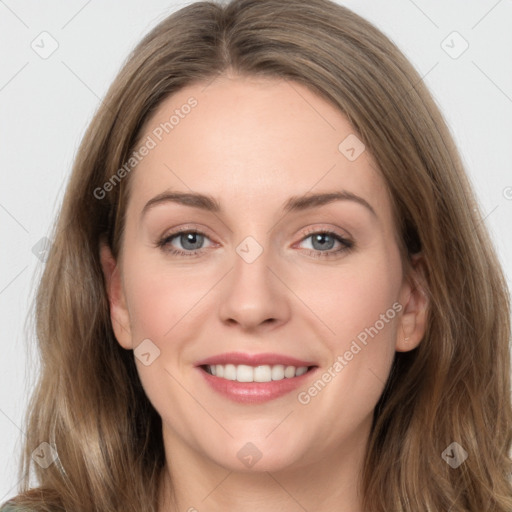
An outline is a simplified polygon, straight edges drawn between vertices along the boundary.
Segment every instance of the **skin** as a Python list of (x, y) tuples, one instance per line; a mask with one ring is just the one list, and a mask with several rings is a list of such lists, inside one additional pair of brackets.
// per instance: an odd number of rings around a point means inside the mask
[[(361, 512), (360, 474), (374, 410), (390, 370), (395, 352), (416, 348), (425, 333), (427, 298), (416, 284), (421, 278), (419, 261), (409, 275), (404, 274), (386, 184), (367, 150), (351, 163), (337, 147), (354, 130), (339, 110), (300, 84), (291, 82), (224, 75), (211, 83), (188, 86), (164, 101), (146, 126), (141, 141), (193, 96), (199, 104), (141, 161), (131, 175), (131, 189), (121, 254), (116, 262), (107, 246), (101, 247), (101, 259), (107, 283), (113, 328), (120, 345), (130, 351), (148, 338), (161, 352), (147, 367), (136, 357), (140, 378), (149, 399), (162, 417), (167, 467), (163, 474), (160, 510), (301, 510)], [(238, 404), (213, 391), (205, 382), (194, 364), (208, 356), (235, 351), (253, 354), (273, 352), (313, 361), (319, 367), (298, 390), (263, 404)], [(349, 349), (352, 341), (398, 301), (403, 307), (307, 405), (296, 398)], [(141, 218), (141, 213), (148, 200), (167, 190), (214, 195), (223, 210), (215, 213), (171, 202), (157, 204)], [(346, 190), (366, 200), (376, 213), (355, 201), (340, 200), (302, 211), (283, 213), (282, 206), (291, 196)], [(184, 256), (170, 254), (171, 249), (188, 250), (178, 235), (163, 249), (156, 242), (178, 227), (195, 228), (207, 235), (198, 255)], [(310, 233), (330, 231), (355, 243), (350, 250), (334, 253), (342, 244), (315, 246)], [(247, 263), (235, 250), (248, 235), (254, 238), (264, 251), (253, 263)], [(263, 457), (248, 469), (236, 454), (248, 441), (255, 445)], [(171, 498), (171, 480), (174, 485), (174, 502)]]

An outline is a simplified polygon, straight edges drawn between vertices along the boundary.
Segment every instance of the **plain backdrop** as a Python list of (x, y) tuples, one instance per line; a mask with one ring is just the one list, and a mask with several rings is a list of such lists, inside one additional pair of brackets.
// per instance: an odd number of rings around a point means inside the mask
[[(0, 0), (0, 337), (0, 503), (17, 492), (17, 465), (25, 428), (22, 422), (31, 382), (37, 371), (37, 360), (32, 367), (28, 363), (25, 323), (37, 280), (43, 265), (33, 248), (47, 234), (61, 201), (74, 156), (85, 129), (128, 53), (147, 31), (172, 12), (190, 3), (161, 0), (138, 1), (50, 0)], [(512, 36), (512, 2), (508, 0), (454, 0), (450, 2), (418, 0), (338, 0), (375, 24), (402, 49), (424, 78), (446, 118), (461, 152), (509, 281), (512, 276)]]

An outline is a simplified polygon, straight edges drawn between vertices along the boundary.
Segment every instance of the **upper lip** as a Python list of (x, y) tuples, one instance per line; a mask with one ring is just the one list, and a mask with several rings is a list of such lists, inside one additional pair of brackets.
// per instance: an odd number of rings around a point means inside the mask
[(279, 365), (301, 367), (315, 366), (314, 362), (303, 360), (285, 355), (270, 353), (251, 354), (236, 352), (229, 353), (219, 354), (197, 362), (197, 366), (214, 365), (223, 365), (227, 364), (255, 366), (268, 365)]

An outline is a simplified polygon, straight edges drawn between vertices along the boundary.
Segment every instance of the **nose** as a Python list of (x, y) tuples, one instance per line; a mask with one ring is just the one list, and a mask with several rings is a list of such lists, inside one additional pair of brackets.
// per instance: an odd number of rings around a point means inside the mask
[(289, 291), (283, 283), (282, 275), (279, 279), (279, 265), (271, 261), (268, 253), (265, 249), (262, 254), (254, 261), (248, 262), (235, 253), (234, 266), (223, 282), (223, 290), (220, 298), (219, 315), (223, 323), (227, 324), (236, 325), (245, 330), (272, 329), (287, 322), (290, 316)]

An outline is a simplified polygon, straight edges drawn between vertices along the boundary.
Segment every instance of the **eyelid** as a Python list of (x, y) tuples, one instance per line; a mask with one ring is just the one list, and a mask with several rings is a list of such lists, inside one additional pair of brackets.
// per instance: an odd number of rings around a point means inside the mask
[[(198, 228), (195, 224), (187, 224), (175, 228), (171, 228), (170, 232), (161, 236), (157, 241), (155, 245), (172, 254), (179, 256), (194, 256), (205, 252), (220, 244), (214, 241), (208, 233), (208, 229), (202, 226)], [(355, 244), (352, 236), (340, 233), (340, 229), (333, 226), (317, 225), (306, 227), (298, 241), (291, 245), (295, 247), (300, 244), (313, 235), (318, 234), (325, 234), (331, 236), (337, 240), (341, 247), (335, 250), (321, 251), (317, 249), (312, 249), (304, 248), (302, 250), (316, 257), (334, 257), (345, 251), (353, 248)], [(171, 240), (178, 237), (182, 233), (195, 233), (205, 237), (211, 242), (210, 246), (192, 250), (184, 250), (175, 248), (171, 244)], [(172, 249), (166, 247), (173, 247)]]
[(164, 234), (158, 237), (159, 240), (165, 239), (176, 236), (182, 233), (194, 232), (203, 235), (211, 240), (214, 238), (211, 234), (209, 229), (201, 225), (191, 223), (189, 224), (181, 225), (177, 227), (169, 228), (165, 230)]
[(335, 235), (343, 240), (349, 242), (354, 243), (354, 238), (345, 230), (343, 230), (334, 226), (329, 226), (318, 224), (306, 228), (301, 235), (299, 242), (295, 242), (294, 245), (301, 242), (313, 234), (322, 233), (330, 234)]
[[(219, 243), (214, 241), (208, 233), (209, 230), (203, 226), (199, 227), (193, 224), (186, 224), (175, 228), (171, 228), (165, 231), (163, 235), (159, 236), (155, 242), (154, 246), (170, 254), (177, 256), (193, 256), (211, 249), (219, 245)], [(176, 248), (170, 244), (172, 240), (180, 236), (183, 233), (195, 233), (205, 237), (210, 241), (210, 246), (194, 250), (184, 250)]]
[[(186, 224), (186, 225), (168, 229), (168, 234), (164, 234), (159, 237), (159, 240), (172, 237), (184, 232), (195, 232), (212, 239), (208, 229), (202, 226), (197, 227), (197, 224)], [(352, 240), (353, 237), (346, 231), (346, 235), (340, 232), (334, 227), (327, 227), (324, 225), (314, 225), (316, 226), (309, 227), (303, 232), (299, 241), (303, 241), (308, 235), (319, 233), (330, 233), (335, 234), (341, 238)]]

